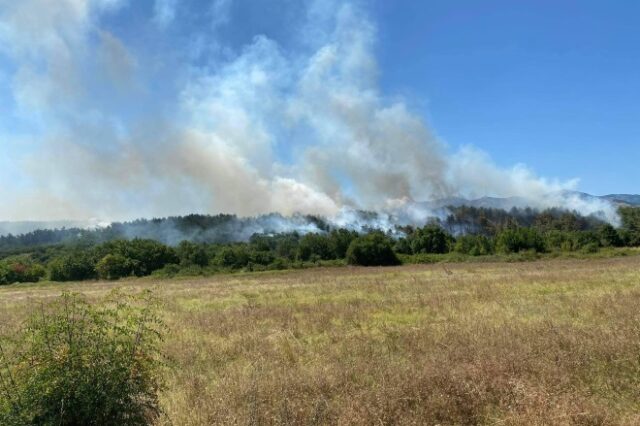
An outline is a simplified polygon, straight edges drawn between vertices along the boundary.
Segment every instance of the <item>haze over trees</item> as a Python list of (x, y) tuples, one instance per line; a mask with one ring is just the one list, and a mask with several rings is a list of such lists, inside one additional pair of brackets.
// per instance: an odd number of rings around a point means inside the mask
[[(158, 274), (165, 276), (210, 274), (218, 272), (275, 270), (323, 265), (391, 265), (406, 262), (434, 261), (439, 256), (504, 256), (526, 253), (593, 253), (603, 249), (640, 246), (640, 208), (620, 208), (621, 226), (617, 228), (596, 219), (561, 210), (536, 211), (531, 209), (513, 209), (509, 211), (479, 208), (461, 207), (452, 209), (445, 219), (432, 221), (420, 227), (400, 226), (384, 230), (366, 227), (357, 230), (333, 227), (331, 223), (319, 217), (296, 217), (292, 219), (302, 231), (255, 233), (245, 238), (250, 230), (277, 228), (291, 223), (281, 216), (273, 215), (251, 218), (238, 218), (230, 215), (204, 216), (195, 215), (162, 219), (143, 220), (113, 225), (104, 229), (36, 231), (25, 235), (0, 237), (0, 284), (19, 282), (36, 282), (43, 279), (56, 281), (109, 280)], [(362, 217), (375, 225), (377, 214), (362, 212)]]

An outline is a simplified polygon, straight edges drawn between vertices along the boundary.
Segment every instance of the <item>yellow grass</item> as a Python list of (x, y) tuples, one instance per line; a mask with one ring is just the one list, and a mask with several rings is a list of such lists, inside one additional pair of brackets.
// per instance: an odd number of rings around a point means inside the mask
[(18, 285), (0, 288), (0, 328), (13, 329), (40, 300), (58, 295), (63, 290), (79, 291), (95, 298), (116, 286), (131, 291), (152, 287), (164, 303), (164, 317), (170, 328), (164, 347), (173, 367), (167, 374), (167, 390), (160, 396), (165, 413), (160, 424), (187, 425), (237, 424), (241, 425), (312, 424), (367, 425), (479, 425), (640, 425), (640, 256), (614, 259), (558, 260), (521, 263), (409, 266), (383, 269), (343, 268), (225, 276), (192, 280), (153, 281), (148, 279), (108, 283)]

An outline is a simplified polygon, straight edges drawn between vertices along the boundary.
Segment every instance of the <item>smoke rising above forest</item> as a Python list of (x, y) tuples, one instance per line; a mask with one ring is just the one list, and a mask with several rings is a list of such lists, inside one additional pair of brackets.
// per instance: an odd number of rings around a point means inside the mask
[[(572, 192), (578, 182), (541, 178), (522, 164), (507, 168), (497, 167), (488, 155), (470, 145), (454, 153), (438, 139), (420, 114), (413, 111), (410, 101), (380, 90), (375, 50), (378, 31), (366, 8), (359, 1), (304, 0), (282, 19), (292, 34), (281, 40), (257, 32), (250, 42), (240, 44), (225, 40), (224, 29), (235, 21), (241, 0), (214, 0), (203, 10), (201, 2), (157, 0), (150, 8), (122, 0), (26, 0), (0, 4), (0, 54), (15, 64), (0, 80), (8, 85), (17, 128), (28, 122), (30, 131), (0, 129), (4, 143), (21, 146), (12, 160), (16, 166), (15, 181), (2, 183), (0, 213), (0, 219), (81, 220), (96, 218), (106, 221), (194, 213), (234, 213), (245, 217), (270, 213), (322, 215), (340, 221), (356, 210), (387, 211), (421, 223), (433, 213), (425, 201), (461, 197), (516, 197), (537, 208), (561, 207), (616, 221), (615, 207), (607, 201), (581, 197)], [(142, 16), (123, 28), (109, 25), (115, 16), (135, 13)], [(134, 30), (154, 41), (145, 46), (124, 34)], [(173, 30), (180, 20), (187, 20), (193, 29), (188, 33)]]

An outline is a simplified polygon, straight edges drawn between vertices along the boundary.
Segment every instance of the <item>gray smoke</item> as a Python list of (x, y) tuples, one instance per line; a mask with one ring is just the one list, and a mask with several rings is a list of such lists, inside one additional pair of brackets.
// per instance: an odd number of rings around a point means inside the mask
[[(25, 174), (26, 189), (2, 182), (0, 197), (11, 202), (0, 205), (0, 219), (87, 219), (116, 220), (197, 212), (224, 212), (250, 216), (269, 213), (322, 215), (345, 226), (355, 219), (352, 212), (359, 209), (387, 212), (378, 227), (389, 228), (398, 223), (419, 223), (438, 214), (418, 202), (449, 197), (521, 197), (534, 208), (563, 207), (585, 214), (598, 214), (615, 223), (615, 207), (605, 201), (586, 200), (571, 195), (578, 182), (546, 181), (521, 165), (506, 170), (496, 166), (487, 155), (470, 146), (452, 154), (404, 100), (382, 94), (377, 82), (378, 70), (375, 55), (376, 27), (356, 1), (304, 0), (304, 14), (293, 28), (294, 47), (283, 45), (261, 34), (240, 50), (225, 45), (215, 37), (215, 29), (231, 21), (231, 0), (214, 1), (210, 36), (194, 34), (181, 57), (166, 53), (166, 62), (181, 61), (180, 69), (169, 74), (156, 56), (141, 54), (102, 26), (102, 19), (110, 14), (127, 13), (128, 3), (120, 0), (23, 0), (0, 3), (0, 52), (17, 64), (11, 89), (16, 108), (25, 119), (39, 122), (44, 130), (25, 138), (32, 150), (16, 160)], [(149, 18), (159, 32), (172, 25), (189, 2), (158, 0)], [(216, 59), (203, 63), (202, 52)], [(166, 85), (159, 82), (168, 75), (173, 78)], [(155, 92), (172, 93), (160, 98)]]

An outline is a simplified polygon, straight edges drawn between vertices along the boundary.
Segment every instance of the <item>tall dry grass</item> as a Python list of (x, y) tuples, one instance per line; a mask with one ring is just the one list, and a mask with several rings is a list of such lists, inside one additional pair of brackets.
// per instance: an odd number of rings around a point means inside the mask
[(97, 296), (116, 285), (131, 291), (152, 286), (165, 304), (164, 317), (171, 330), (163, 348), (174, 368), (168, 375), (168, 389), (160, 396), (165, 414), (161, 424), (184, 425), (236, 424), (241, 425), (480, 425), (640, 425), (640, 257), (625, 258), (582, 261), (548, 261), (512, 264), (476, 264), (413, 266), (384, 269), (339, 268), (265, 274), (223, 276), (209, 279), (174, 281), (133, 280), (124, 282), (10, 287), (0, 289), (0, 323), (6, 328), (17, 327), (27, 311), (40, 300), (70, 289)]

